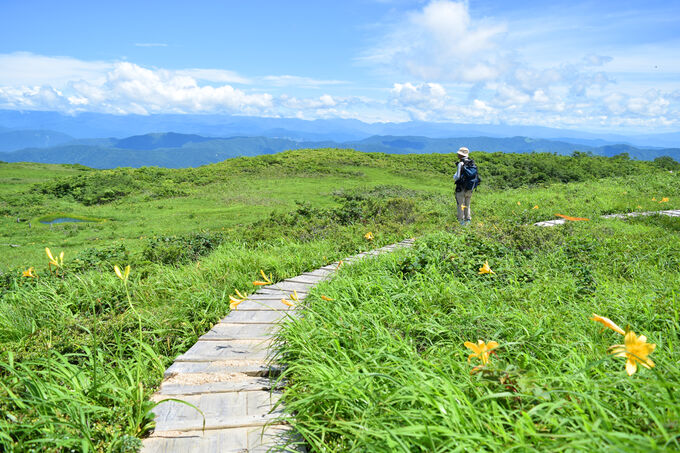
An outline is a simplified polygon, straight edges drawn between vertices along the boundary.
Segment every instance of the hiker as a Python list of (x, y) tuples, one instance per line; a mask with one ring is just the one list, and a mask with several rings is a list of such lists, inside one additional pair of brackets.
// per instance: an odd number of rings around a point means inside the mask
[(470, 223), (471, 219), (471, 212), (470, 208), (472, 193), (481, 181), (477, 171), (477, 167), (473, 160), (469, 157), (469, 150), (465, 147), (461, 147), (457, 153), (459, 160), (457, 166), (457, 170), (454, 176), (454, 181), (456, 185), (455, 194), (457, 205), (457, 217), (462, 226)]

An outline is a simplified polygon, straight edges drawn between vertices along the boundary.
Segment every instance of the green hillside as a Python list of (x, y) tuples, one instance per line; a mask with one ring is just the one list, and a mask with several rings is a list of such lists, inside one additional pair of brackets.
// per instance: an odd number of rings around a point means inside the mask
[[(578, 155), (473, 153), (484, 181), (473, 198), (473, 224), (465, 229), (456, 222), (452, 190), (453, 155), (432, 154), (391, 155), (332, 149), (308, 149), (230, 160), (197, 168), (167, 169), (154, 167), (95, 170), (83, 166), (0, 163), (0, 415), (0, 450), (28, 451), (46, 446), (49, 451), (130, 451), (151, 427), (149, 396), (160, 381), (165, 368), (229, 311), (229, 296), (237, 289), (248, 293), (261, 268), (280, 281), (354, 253), (418, 235), (416, 249), (349, 268), (321, 289), (339, 301), (330, 307), (313, 294), (309, 299), (311, 313), (284, 333), (283, 359), (289, 363), (287, 404), (298, 413), (297, 427), (314, 451), (448, 451), (456, 441), (465, 446), (482, 445), (489, 450), (525, 449), (650, 450), (678, 447), (680, 417), (672, 388), (680, 384), (678, 365), (679, 219), (653, 216), (622, 221), (598, 219), (599, 214), (680, 208), (678, 164)], [(607, 358), (606, 347), (622, 338), (606, 337), (588, 318), (593, 311), (626, 324), (658, 346), (652, 356), (658, 366), (627, 377), (620, 359)], [(471, 376), (463, 343), (479, 338), (501, 342), (497, 368)], [(525, 224), (553, 218), (555, 213), (592, 219), (541, 231)], [(113, 272), (113, 266), (131, 266), (130, 280), (125, 285)], [(40, 224), (58, 217), (86, 218), (97, 222)], [(491, 280), (476, 273), (487, 259), (497, 273)], [(49, 266), (44, 247), (49, 247), (59, 266)], [(376, 236), (372, 244), (363, 238), (369, 230)], [(31, 266), (34, 277), (22, 276)]]

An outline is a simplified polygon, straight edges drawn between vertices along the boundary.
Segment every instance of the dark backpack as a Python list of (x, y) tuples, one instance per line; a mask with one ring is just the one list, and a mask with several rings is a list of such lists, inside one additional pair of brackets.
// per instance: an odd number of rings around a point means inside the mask
[(465, 159), (461, 171), (460, 177), (456, 183), (457, 189), (462, 190), (473, 190), (480, 184), (482, 180), (478, 173), (478, 170), (476, 165), (472, 159)]

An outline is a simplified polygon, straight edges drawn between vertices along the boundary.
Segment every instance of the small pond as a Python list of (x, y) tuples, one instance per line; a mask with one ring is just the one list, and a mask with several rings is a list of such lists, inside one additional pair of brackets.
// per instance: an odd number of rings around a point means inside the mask
[(60, 217), (49, 220), (40, 220), (40, 223), (45, 224), (49, 224), (49, 225), (62, 223), (79, 222), (95, 222), (95, 220), (85, 220), (68, 217)]

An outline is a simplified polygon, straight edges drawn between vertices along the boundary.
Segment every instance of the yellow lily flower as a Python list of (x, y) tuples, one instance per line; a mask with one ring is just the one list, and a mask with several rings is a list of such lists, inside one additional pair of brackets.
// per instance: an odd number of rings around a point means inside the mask
[(655, 197), (654, 198), (653, 196), (652, 201), (657, 201)]
[[(52, 254), (51, 250), (47, 247), (46, 246), (45, 251), (47, 256), (49, 260), (49, 264), (52, 265), (59, 267), (59, 262), (54, 257)], [(63, 263), (63, 259), (62, 257), (62, 261)], [(62, 254), (63, 256), (63, 251)]]
[(230, 309), (232, 310), (236, 310), (239, 304), (240, 304), (246, 299), (237, 299), (231, 295), (229, 296), (230, 302)]
[(665, 203), (669, 201), (669, 197), (664, 197), (658, 202), (661, 203)]
[(373, 240), (374, 238), (373, 234), (369, 230), (364, 236), (365, 239), (369, 241)]
[(468, 356), (468, 362), (473, 357), (479, 358), (484, 366), (489, 362), (489, 356), (491, 351), (500, 345), (495, 341), (490, 341), (486, 344), (483, 340), (479, 339), (477, 344), (470, 342), (465, 342), (464, 345), (469, 349), (474, 352)]
[(289, 301), (284, 298), (282, 298), (281, 301), (284, 305), (291, 307), (294, 307), (295, 305), (295, 304)]
[(34, 269), (33, 267), (29, 267), (28, 269), (22, 272), (22, 276), (25, 277), (35, 278), (38, 276), (34, 273)]
[(487, 260), (479, 270), (479, 274), (495, 274), (495, 272), (491, 270), (490, 266), (489, 265)]
[(535, 209), (533, 210), (538, 209), (540, 208), (538, 207), (540, 206), (536, 205), (531, 209)]
[(294, 291), (290, 296), (291, 299), (297, 302), (299, 302), (299, 298), (296, 290), (294, 290)]
[(236, 295), (237, 293), (238, 298), (235, 297), (231, 295), (229, 296), (230, 302), (230, 309), (232, 310), (236, 310), (237, 306), (248, 298), (244, 295), (237, 289), (235, 289)]
[(322, 295), (321, 298), (322, 300), (327, 301), (334, 301), (334, 299), (324, 295)]
[(461, 206), (461, 210), (465, 210), (467, 207), (466, 205), (462, 204)]
[(517, 201), (517, 205), (520, 206), (521, 204), (521, 202), (519, 201)]
[(260, 273), (265, 281), (253, 281), (253, 285), (258, 286), (263, 286), (272, 284), (271, 275), (272, 274), (269, 274), (269, 278), (264, 272), (261, 268)]
[(625, 335), (625, 331), (611, 320), (609, 318), (603, 317), (600, 316), (593, 313), (590, 319), (594, 321), (602, 323), (604, 326), (612, 330), (613, 330), (622, 335)]
[(114, 267), (114, 271), (118, 277), (119, 278), (125, 282), (127, 281), (130, 271), (130, 265), (127, 265), (125, 269), (124, 273), (120, 271), (122, 270), (116, 265)]
[(654, 362), (647, 356), (654, 351), (656, 344), (647, 343), (647, 338), (643, 335), (638, 336), (632, 331), (628, 331), (625, 336), (623, 345), (614, 345), (609, 348), (610, 353), (617, 357), (626, 357), (627, 359), (625, 367), (626, 371), (629, 376), (633, 375), (637, 370), (638, 363), (644, 367), (649, 369), (655, 366)]

